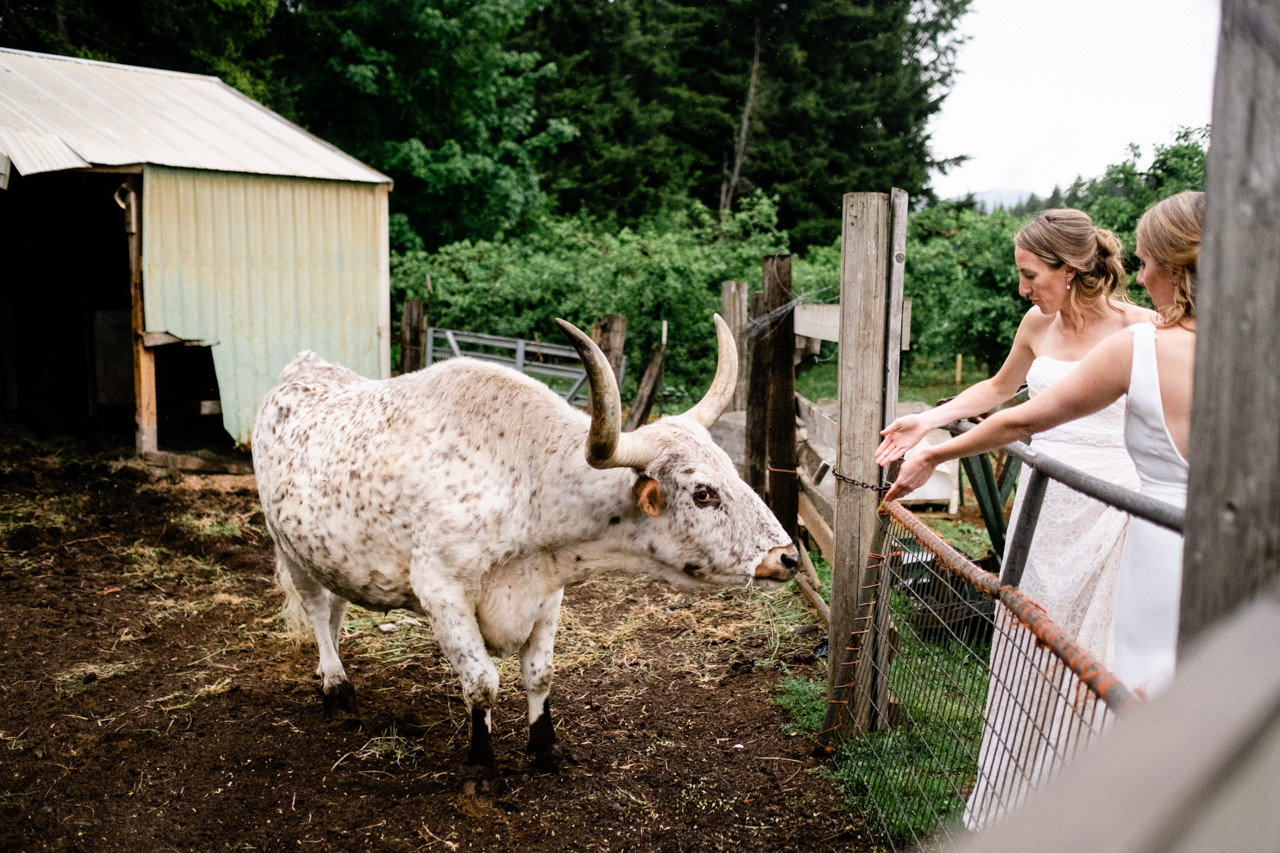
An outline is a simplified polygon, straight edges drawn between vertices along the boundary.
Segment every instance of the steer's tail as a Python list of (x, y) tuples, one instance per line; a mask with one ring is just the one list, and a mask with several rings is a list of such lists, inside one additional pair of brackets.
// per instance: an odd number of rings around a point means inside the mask
[(275, 580), (284, 595), (280, 616), (284, 623), (284, 633), (293, 643), (296, 649), (313, 636), (312, 630), (299, 594), (294, 584), (288, 559), (277, 544), (276, 553)]

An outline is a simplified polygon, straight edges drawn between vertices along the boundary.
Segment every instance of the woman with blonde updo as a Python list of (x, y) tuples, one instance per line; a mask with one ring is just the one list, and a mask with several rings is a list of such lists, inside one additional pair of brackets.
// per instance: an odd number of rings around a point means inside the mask
[[(1155, 320), (1155, 313), (1128, 300), (1120, 240), (1110, 231), (1095, 227), (1086, 213), (1068, 208), (1043, 211), (1015, 235), (1014, 259), (1020, 274), (1019, 292), (1033, 303), (1020, 323), (1011, 351), (997, 373), (933, 409), (896, 419), (885, 430), (875, 458), (881, 466), (903, 456), (933, 428), (990, 411), (1011, 399), (1025, 381), (1033, 397), (1067, 375), (1098, 343), (1125, 327)], [(1111, 588), (1123, 545), (1127, 516), (1055, 482), (1048, 485), (1020, 587), (1081, 645), (1105, 663), (1109, 662)], [(1124, 447), (1123, 430), (1124, 400), (1095, 415), (1033, 437), (1036, 451), (1127, 488), (1137, 488), (1137, 475)], [(1021, 487), (1013, 504), (1015, 520), (1023, 499)]]
[[(904, 456), (930, 429), (988, 412), (1011, 399), (1025, 381), (1032, 399), (1068, 375), (1103, 339), (1134, 324), (1150, 325), (1156, 314), (1129, 301), (1120, 240), (1111, 232), (1094, 226), (1087, 214), (1069, 208), (1041, 212), (1015, 236), (1014, 260), (1020, 275), (1019, 292), (1033, 303), (1021, 322), (1009, 354), (996, 375), (965, 390), (950, 401), (922, 413), (898, 418), (885, 429), (875, 458), (881, 466)], [(1070, 637), (1106, 665), (1110, 665), (1114, 586), (1121, 559), (1129, 516), (1052, 480), (1047, 486), (1020, 585)], [(1056, 707), (1063, 700), (1049, 678), (1030, 664), (1034, 638), (1003, 623), (992, 644), (992, 659), (1003, 661), (1005, 679), (1020, 685), (1012, 696), (1000, 682), (992, 679), (987, 696), (988, 710), (1016, 705), (1024, 711), (1011, 722), (985, 730), (979, 757), (979, 778), (963, 814), (969, 828), (983, 828), (1022, 799), (1022, 779), (1036, 779), (1051, 759), (1058, 733), (1039, 729), (1049, 721), (1067, 719)], [(1093, 415), (1034, 435), (1036, 451), (1128, 489), (1136, 489), (1140, 481), (1124, 446), (1124, 399)], [(1022, 508), (1024, 475), (1015, 498), (1011, 528)], [(1029, 671), (1015, 675), (1012, 670), (1020, 665)], [(1023, 724), (1038, 729), (1022, 732)]]
[[(1159, 201), (1144, 213), (1137, 225), (1138, 284), (1145, 288), (1160, 314), (1154, 323), (1138, 323), (1098, 344), (1077, 370), (1032, 400), (994, 415), (969, 432), (910, 457), (885, 499), (896, 500), (924, 484), (940, 462), (990, 450), (1033, 434), (1038, 437), (1093, 418), (1117, 405), (1124, 405), (1124, 443), (1141, 479), (1141, 493), (1176, 506), (1185, 506), (1186, 499), (1196, 336), (1196, 296), (1198, 259), (1206, 207), (1205, 193), (1190, 190)], [(1110, 668), (1127, 686), (1150, 695), (1166, 686), (1175, 674), (1183, 544), (1181, 535), (1136, 517), (1130, 523), (1112, 599)], [(1035, 781), (1037, 764), (1020, 744), (1019, 732), (998, 731), (989, 717), (979, 758), (980, 778), (965, 807), (965, 824), (978, 829), (1014, 805), (1022, 796), (1021, 789), (1005, 782), (1011, 770)], [(1039, 541), (1046, 519), (1042, 511), (1034, 541)], [(1037, 682), (1032, 678), (1021, 691), (1034, 692)]]

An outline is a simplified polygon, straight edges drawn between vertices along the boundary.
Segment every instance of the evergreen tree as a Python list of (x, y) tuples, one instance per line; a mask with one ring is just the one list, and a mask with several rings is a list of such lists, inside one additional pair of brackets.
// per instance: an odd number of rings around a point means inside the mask
[(278, 96), (269, 63), (249, 57), (250, 47), (265, 37), (277, 8), (277, 0), (137, 0), (8, 0), (0, 11), (0, 43), (6, 47), (89, 59), (218, 76), (249, 96), (269, 103)]
[(677, 0), (656, 4), (633, 0), (586, 4), (552, 0), (533, 13), (517, 44), (561, 66), (563, 73), (552, 87), (538, 88), (540, 113), (569, 117), (583, 133), (548, 162), (549, 186), (564, 210), (614, 214), (630, 222), (664, 201), (691, 197), (714, 209), (758, 188), (778, 197), (780, 222), (802, 244), (828, 242), (837, 231), (841, 196), (848, 191), (885, 191), (896, 185), (916, 196), (926, 195), (929, 172), (943, 163), (931, 157), (926, 125), (939, 108), (954, 73), (955, 27), (971, 0), (828, 0), (800, 5), (764, 0), (732, 0), (716, 4)]

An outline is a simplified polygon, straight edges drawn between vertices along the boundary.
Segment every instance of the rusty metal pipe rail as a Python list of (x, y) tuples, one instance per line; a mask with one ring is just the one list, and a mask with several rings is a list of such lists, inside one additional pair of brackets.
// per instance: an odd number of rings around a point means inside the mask
[[(1078, 491), (1109, 505), (1176, 532), (1183, 532), (1186, 510), (1084, 473), (1050, 456), (1039, 453), (1029, 445), (1022, 442), (1012, 442), (1001, 449), (1018, 458), (1032, 468)], [(977, 425), (967, 422), (957, 422), (943, 427), (954, 434), (966, 432)]]
[(1140, 702), (1135, 694), (1086, 650), (1074, 643), (1041, 607), (1014, 586), (1003, 584), (992, 574), (984, 570), (940, 537), (920, 519), (895, 500), (883, 504), (882, 510), (916, 537), (929, 552), (937, 556), (939, 564), (960, 577), (984, 594), (1001, 601), (1028, 629), (1042, 643), (1103, 701), (1112, 712), (1121, 715)]

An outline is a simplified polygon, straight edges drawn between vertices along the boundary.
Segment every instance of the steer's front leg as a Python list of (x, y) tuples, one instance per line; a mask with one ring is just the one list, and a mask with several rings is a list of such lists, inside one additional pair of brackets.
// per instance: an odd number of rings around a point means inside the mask
[(563, 589), (559, 589), (547, 596), (542, 604), (530, 636), (520, 653), (523, 682), (529, 706), (530, 734), (527, 752), (538, 770), (551, 771), (557, 770), (561, 762), (575, 763), (572, 757), (557, 741), (549, 706), (549, 695), (554, 673), (553, 656)]
[(431, 623), (432, 631), (460, 681), (471, 719), (471, 743), (467, 760), (463, 793), (468, 794), (492, 790), (498, 774), (490, 735), (491, 709), (498, 694), (499, 674), (488, 653), (471, 605), (460, 590), (419, 581), (414, 583), (415, 591)]

